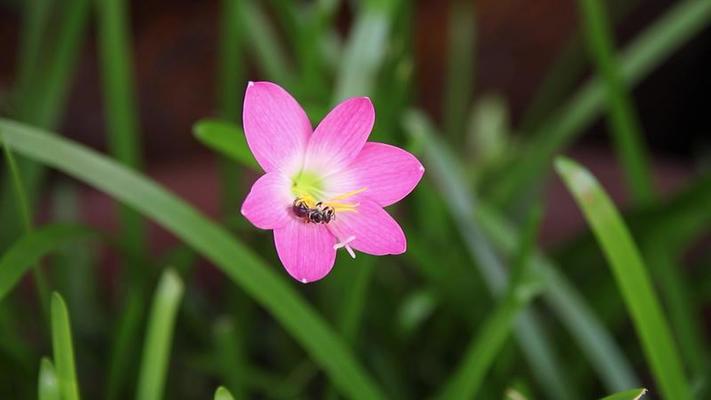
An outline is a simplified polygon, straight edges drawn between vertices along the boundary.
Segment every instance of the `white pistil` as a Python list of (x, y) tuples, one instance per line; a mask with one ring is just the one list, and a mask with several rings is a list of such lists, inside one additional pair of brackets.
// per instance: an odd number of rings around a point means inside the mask
[(357, 238), (354, 236), (349, 236), (349, 237), (342, 241), (334, 245), (334, 250), (338, 250), (340, 248), (345, 248), (349, 255), (354, 259), (356, 258), (355, 252), (353, 250), (349, 244), (351, 242)]

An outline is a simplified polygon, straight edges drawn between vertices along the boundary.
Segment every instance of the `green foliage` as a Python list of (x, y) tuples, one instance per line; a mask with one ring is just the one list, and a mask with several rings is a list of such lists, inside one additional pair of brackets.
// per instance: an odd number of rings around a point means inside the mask
[(637, 248), (629, 232), (614, 205), (595, 179), (588, 171), (571, 160), (560, 158), (556, 160), (556, 168), (576, 200), (596, 236), (609, 263), (641, 340), (643, 348), (662, 392), (667, 399), (690, 399), (691, 395), (678, 352), (647, 271)]
[(153, 298), (153, 303), (148, 318), (148, 325), (143, 348), (143, 355), (140, 370), (136, 396), (137, 400), (161, 400), (164, 388), (175, 322), (179, 305), (183, 295), (184, 288), (181, 280), (174, 271), (170, 269), (163, 273)]
[(63, 400), (79, 400), (79, 388), (76, 375), (75, 360), (72, 339), (72, 332), (67, 308), (62, 296), (55, 292), (51, 296), (51, 324), (53, 353), (56, 364), (56, 377), (58, 381), (59, 390)]
[[(18, 40), (17, 67), (8, 97), (0, 92), (0, 137), (4, 151), (0, 200), (0, 398), (78, 399), (84, 398), (206, 398), (216, 388), (214, 399), (283, 398), (419, 398), (424, 393), (443, 399), (498, 398), (577, 398), (638, 399), (649, 385), (653, 396), (675, 399), (709, 398), (709, 341), (701, 319), (708, 305), (709, 257), (699, 245), (711, 222), (711, 175), (689, 176), (686, 187), (675, 193), (654, 192), (651, 162), (630, 91), (710, 23), (711, 1), (677, 1), (617, 51), (613, 31), (638, 1), (579, 0), (581, 22), (528, 105), (499, 94), (474, 91), (476, 70), (491, 70), (491, 60), (479, 60), (479, 41), (489, 39), (490, 11), (478, 4), (457, 0), (440, 4), (438, 32), (421, 30), (423, 4), (403, 0), (361, 1), (221, 0), (200, 17), (214, 19), (212, 26), (198, 25), (213, 68), (202, 79), (214, 85), (214, 104), (193, 127), (194, 139), (216, 155), (221, 211), (210, 218), (141, 173), (147, 128), (140, 126), (139, 111), (164, 105), (139, 103), (133, 69), (141, 64), (132, 17), (139, 14), (127, 0), (10, 1), (21, 13)], [(376, 124), (370, 139), (407, 148), (425, 164), (425, 177), (413, 194), (388, 210), (407, 234), (407, 252), (399, 257), (341, 256), (327, 279), (306, 286), (292, 281), (279, 265), (271, 234), (252, 228), (236, 210), (260, 169), (248, 147), (240, 123), (242, 97), (248, 80), (271, 80), (291, 91), (315, 125), (335, 103), (351, 96), (370, 96), (377, 110)], [(591, 229), (542, 247), (536, 238), (543, 210), (558, 209), (558, 199), (543, 185), (554, 158), (600, 117), (606, 117), (632, 199), (622, 217), (589, 172), (564, 158), (555, 163), (581, 207)], [(65, 122), (63, 116), (80, 58), (83, 72), (96, 52), (108, 156), (55, 134), (62, 125), (73, 138), (77, 119), (95, 118), (75, 111)], [(92, 191), (102, 192), (118, 204), (118, 231), (76, 225), (77, 221), (93, 221)], [(445, 74), (432, 78), (422, 56), (444, 55)], [(181, 242), (169, 248), (151, 242), (155, 224)], [(96, 28), (95, 51), (84, 51), (88, 22)], [(422, 84), (441, 87), (433, 99), (423, 99)], [(179, 30), (195, 29), (187, 15), (180, 15)], [(561, 223), (546, 215), (543, 232)], [(604, 255), (614, 273), (604, 273)], [(579, 84), (591, 67), (595, 76)], [(423, 106), (437, 115), (414, 111)], [(53, 356), (44, 358), (51, 340)]]

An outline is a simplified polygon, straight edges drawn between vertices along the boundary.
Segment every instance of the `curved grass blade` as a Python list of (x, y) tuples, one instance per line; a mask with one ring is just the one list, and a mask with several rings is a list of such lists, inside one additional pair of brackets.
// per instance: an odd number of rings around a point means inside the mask
[[(459, 165), (455, 164), (456, 158), (448, 152), (442, 143), (436, 140), (434, 129), (429, 121), (422, 113), (411, 111), (405, 118), (405, 124), (412, 134), (423, 140), (426, 149), (425, 160), (430, 171), (436, 176), (442, 192), (446, 194), (445, 199), (469, 252), (491, 293), (496, 297), (502, 295), (507, 285), (506, 271), (499, 257), (480, 228), (473, 212), (477, 205), (475, 198), (463, 187), (464, 177)], [(552, 347), (534, 310), (524, 310), (517, 318), (516, 336), (537, 380), (550, 398), (567, 399), (575, 398), (567, 384), (570, 380), (564, 376), (564, 370), (555, 358)]]
[(245, 381), (246, 371), (248, 365), (243, 361), (245, 358), (243, 342), (243, 334), (236, 329), (234, 321), (226, 317), (222, 317), (216, 322), (213, 328), (213, 332), (215, 347), (215, 357), (218, 371), (223, 382), (235, 393), (238, 398), (249, 398), (246, 385), (249, 383)]
[(642, 398), (646, 394), (647, 390), (643, 388), (633, 389), (626, 391), (613, 394), (600, 400), (638, 400)]
[[(518, 193), (545, 171), (555, 154), (571, 142), (582, 129), (592, 123), (602, 110), (604, 95), (602, 83), (599, 79), (593, 79), (579, 90), (564, 106), (534, 132), (527, 146), (531, 151), (524, 152), (510, 167), (506, 174), (493, 189), (492, 194), (494, 200), (499, 203), (505, 203), (516, 197)], [(711, 11), (711, 1), (686, 0), (678, 2), (658, 20), (635, 38), (634, 42), (625, 49), (620, 57), (621, 78), (627, 86), (632, 87), (662, 63), (674, 51), (707, 26)]]
[(306, 350), (317, 364), (326, 372), (343, 394), (355, 398), (379, 399), (384, 397), (380, 389), (357, 361), (344, 342), (319, 314), (315, 312), (283, 277), (270, 268), (246, 246), (232, 237), (226, 230), (211, 222), (196, 210), (159, 186), (98, 153), (60, 137), (26, 125), (0, 118), (0, 125), (6, 140), (17, 152), (51, 167), (56, 168), (103, 191), (133, 207), (146, 216), (151, 218), (191, 246), (221, 269), (249, 295), (269, 311)]
[[(28, 88), (22, 93), (20, 109), (17, 114), (18, 119), (40, 127), (51, 129), (57, 125), (72, 79), (72, 75), (82, 42), (84, 31), (88, 22), (90, 0), (67, 0), (61, 4), (61, 20), (54, 37), (43, 44), (42, 55), (49, 54), (48, 58), (40, 61)], [(35, 164), (21, 159), (19, 165), (22, 172), (29, 203), (33, 204), (43, 176), (43, 170)], [(15, 238), (20, 230), (20, 224), (13, 209), (6, 207), (0, 207), (0, 219), (4, 227), (0, 231), (0, 246), (5, 246)], [(1, 180), (0, 204), (10, 204), (11, 189), (5, 184), (11, 180)]]
[(143, 349), (143, 355), (140, 370), (136, 398), (140, 400), (158, 400), (162, 398), (169, 359), (175, 321), (184, 289), (183, 283), (176, 273), (169, 269), (163, 273), (155, 293), (150, 313), (148, 319), (148, 326)]
[(75, 225), (58, 224), (45, 226), (23, 237), (14, 243), (0, 258), (0, 302), (12, 290), (26, 272), (45, 255), (60, 248), (65, 244), (93, 236), (95, 232), (87, 228)]
[[(22, 223), (25, 236), (33, 231), (33, 219), (30, 210), (29, 204), (23, 183), (21, 174), (10, 148), (8, 145), (3, 145), (3, 150), (5, 158), (12, 181), (15, 193), (16, 203), (19, 209), (20, 218)], [(49, 302), (47, 283), (44, 274), (40, 266), (36, 265), (33, 269), (33, 276), (35, 285), (45, 319), (47, 316), (47, 311), (46, 306)], [(2, 144), (2, 135), (0, 131), (0, 144)]]
[(256, 170), (260, 169), (249, 148), (243, 131), (232, 123), (216, 119), (203, 119), (193, 125), (193, 132), (195, 137), (203, 144), (209, 148), (227, 157), (243, 166)]
[(594, 177), (585, 169), (573, 161), (559, 157), (556, 161), (556, 169), (573, 195), (595, 235), (608, 261), (631, 316), (642, 343), (643, 350), (662, 393), (666, 399), (691, 399), (691, 393), (684, 374), (682, 364), (669, 328), (639, 252), (631, 236), (614, 205)]
[(234, 400), (234, 398), (229, 391), (225, 388), (221, 386), (220, 388), (219, 386), (215, 393), (214, 400)]
[(631, 188), (631, 195), (639, 203), (649, 202), (653, 196), (652, 182), (646, 149), (644, 144), (639, 120), (636, 114), (630, 94), (623, 83), (619, 63), (615, 54), (612, 29), (606, 13), (604, 3), (600, 0), (578, 0), (579, 7), (583, 18), (585, 35), (591, 55), (594, 60), (605, 90), (608, 119), (618, 155), (624, 168), (628, 184)]
[(466, 120), (471, 103), (471, 94), (474, 88), (473, 78), (475, 74), (475, 38), (476, 28), (473, 3), (469, 2), (454, 1), (449, 3), (448, 32), (447, 66), (444, 108), (442, 112), (444, 116), (444, 132), (450, 140), (460, 144), (465, 128)]
[(360, 9), (357, 17), (350, 32), (338, 70), (336, 86), (333, 101), (339, 102), (348, 97), (359, 95), (372, 95), (377, 72), (384, 59), (396, 6), (396, 0), (387, 0), (385, 1), (365, 1), (360, 3)]
[[(610, 391), (617, 391), (637, 385), (638, 381), (629, 363), (602, 324), (572, 285), (558, 272), (553, 264), (539, 254), (534, 254), (534, 270), (541, 274), (547, 288), (543, 294), (546, 301), (574, 337)], [(457, 180), (452, 179), (451, 172), (458, 170), (456, 165), (448, 165), (456, 162), (456, 158), (440, 143), (436, 141), (430, 124), (418, 114), (410, 114), (409, 126), (413, 135), (421, 135), (426, 142), (428, 157), (441, 162), (430, 164), (430, 169), (434, 172), (441, 168), (439, 175), (447, 185), (447, 198), (453, 201), (449, 205), (452, 209), (453, 215), (458, 215), (457, 221), (468, 221), (473, 218), (503, 254), (513, 254), (516, 250), (517, 235), (514, 228), (505, 219), (483, 203), (478, 202), (476, 197), (460, 185)], [(484, 276), (498, 276), (504, 274), (498, 268), (483, 272)], [(474, 206), (478, 212), (471, 212)], [(517, 333), (523, 336), (531, 333)]]
[(79, 400), (79, 389), (75, 369), (75, 365), (70, 322), (68, 312), (64, 301), (60, 294), (53, 292), (51, 302), (52, 342), (54, 354), (54, 359), (56, 363), (56, 374), (58, 379), (60, 392), (63, 400)]
[(55, 369), (51, 361), (47, 358), (42, 358), (41, 360), (38, 381), (38, 396), (39, 400), (61, 400), (61, 395), (58, 381)]
[[(132, 168), (140, 169), (142, 162), (141, 158), (139, 125), (135, 100), (134, 85), (128, 21), (128, 5), (126, 0), (103, 0), (96, 3), (98, 19), (98, 35), (103, 86), (104, 106), (110, 153), (119, 161)], [(120, 238), (130, 250), (136, 254), (141, 254), (145, 246), (145, 234), (140, 216), (132, 210), (124, 206), (119, 206)], [(131, 279), (135, 281), (140, 273), (135, 263), (128, 263)]]
[(509, 338), (516, 316), (540, 291), (540, 281), (528, 277), (531, 261), (531, 255), (540, 221), (540, 208), (534, 208), (530, 214), (528, 224), (521, 238), (517, 257), (510, 276), (510, 283), (506, 294), (492, 314), (479, 329), (476, 337), (471, 342), (458, 368), (437, 397), (441, 399), (465, 399), (476, 398), (481, 385), (496, 356)]

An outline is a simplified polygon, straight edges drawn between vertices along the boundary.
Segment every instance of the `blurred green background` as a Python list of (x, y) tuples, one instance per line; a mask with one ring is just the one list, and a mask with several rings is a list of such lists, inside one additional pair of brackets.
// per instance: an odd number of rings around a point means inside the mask
[[(180, 399), (233, 398), (298, 399), (323, 398), (592, 399), (620, 392), (618, 399), (634, 399), (645, 386), (651, 398), (710, 398), (711, 260), (711, 129), (708, 94), (711, 89), (711, 0), (377, 1), (314, 0), (129, 1), (125, 0), (1, 0), (0, 7), (0, 139), (3, 149), (0, 179), (0, 399)], [(237, 210), (259, 172), (240, 131), (242, 97), (248, 80), (270, 80), (284, 87), (304, 106), (314, 126), (337, 102), (351, 96), (370, 96), (377, 111), (372, 140), (398, 145), (417, 155), (428, 172), (412, 194), (389, 210), (406, 230), (409, 251), (402, 256), (339, 258), (333, 271), (324, 280), (305, 286), (289, 278), (276, 257), (270, 233), (253, 228)]]

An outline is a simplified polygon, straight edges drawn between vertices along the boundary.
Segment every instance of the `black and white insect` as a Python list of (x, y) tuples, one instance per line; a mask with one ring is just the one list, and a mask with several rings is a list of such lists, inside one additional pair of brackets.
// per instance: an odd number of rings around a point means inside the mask
[(315, 204), (303, 198), (296, 198), (293, 203), (292, 210), (296, 216), (302, 219), (307, 223), (326, 224), (335, 219), (335, 212), (334, 208), (321, 202), (316, 202)]

